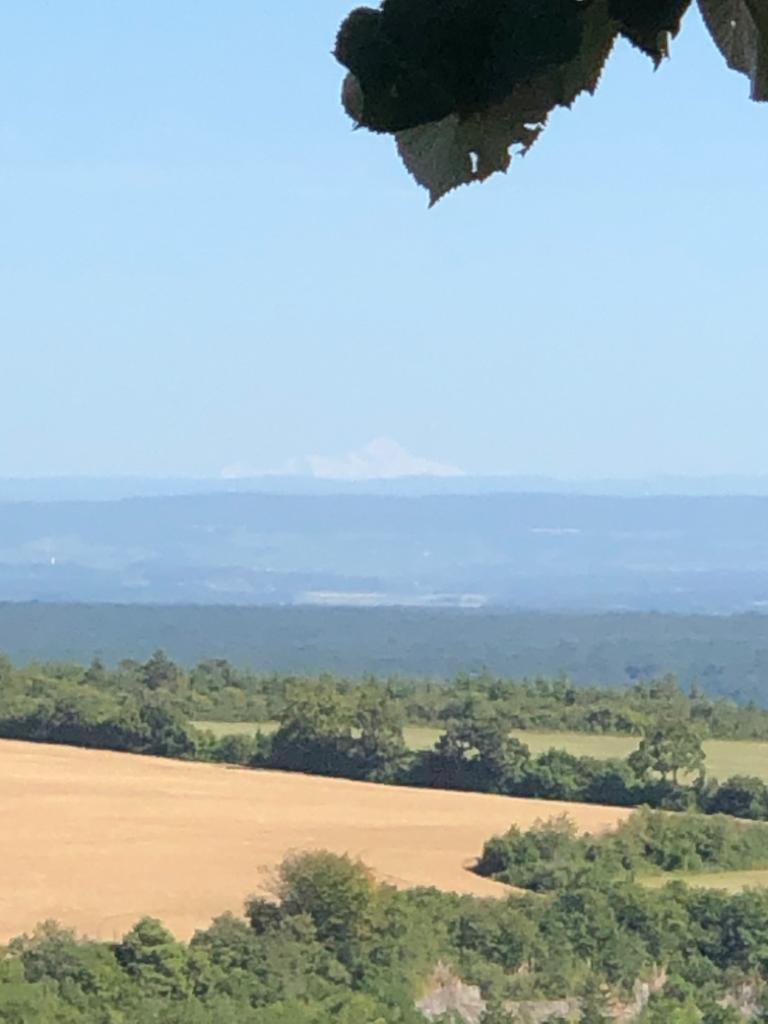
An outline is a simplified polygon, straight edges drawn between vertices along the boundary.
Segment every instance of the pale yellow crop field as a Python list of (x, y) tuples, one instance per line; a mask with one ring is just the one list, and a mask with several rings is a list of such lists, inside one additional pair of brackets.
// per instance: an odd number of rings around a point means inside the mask
[(623, 809), (462, 793), (411, 789), (142, 757), (133, 755), (0, 740), (0, 943), (49, 918), (97, 938), (117, 939), (143, 914), (158, 917), (183, 938), (227, 910), (239, 912), (248, 893), (270, 891), (270, 872), (289, 851), (323, 848), (363, 859), (381, 880), (400, 886), (434, 885), (445, 889), (488, 896), (510, 891), (468, 871), (486, 839), (516, 823), (525, 827), (540, 819), (567, 812), (583, 830), (598, 831), (614, 826), (630, 812)]

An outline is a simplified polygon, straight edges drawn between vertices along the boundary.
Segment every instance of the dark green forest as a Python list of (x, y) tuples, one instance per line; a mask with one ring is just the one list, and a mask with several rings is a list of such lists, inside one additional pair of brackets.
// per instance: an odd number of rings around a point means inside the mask
[(626, 613), (585, 615), (536, 612), (432, 610), (393, 608), (368, 609), (150, 605), (0, 603), (0, 648), (17, 662), (61, 660), (87, 661), (96, 653), (108, 664), (115, 664), (128, 653), (142, 661), (160, 647), (185, 667), (204, 659), (223, 658), (238, 666), (263, 672), (407, 675), (450, 677), (462, 672), (488, 671), (510, 677), (567, 675), (575, 684), (615, 686), (672, 672), (685, 687), (696, 684), (709, 694), (768, 704), (768, 618), (759, 614), (721, 616)]
[(238, 667), (225, 658), (207, 658), (187, 668), (157, 648), (145, 661), (127, 657), (110, 666), (97, 656), (87, 661), (35, 661), (16, 666), (0, 654), (1, 695), (38, 696), (47, 690), (58, 695), (83, 695), (92, 689), (113, 697), (128, 695), (163, 698), (187, 719), (232, 722), (270, 722), (278, 719), (299, 693), (332, 691), (351, 705), (368, 692), (385, 694), (389, 703), (397, 707), (405, 724), (440, 726), (463, 716), (466, 701), (486, 701), (495, 714), (504, 716), (509, 729), (640, 736), (648, 725), (664, 715), (690, 723), (704, 738), (768, 740), (768, 707), (707, 694), (698, 684), (684, 688), (673, 675), (651, 676), (622, 686), (576, 685), (569, 676), (506, 677), (485, 671), (444, 678), (392, 674), (388, 676), (267, 672)]

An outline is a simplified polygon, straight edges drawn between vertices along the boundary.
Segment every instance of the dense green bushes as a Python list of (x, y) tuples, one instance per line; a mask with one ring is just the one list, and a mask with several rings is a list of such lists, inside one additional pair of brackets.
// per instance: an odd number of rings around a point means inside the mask
[(172, 757), (194, 757), (199, 749), (194, 730), (187, 725), (178, 709), (162, 697), (150, 694), (141, 699), (124, 694), (108, 694), (86, 685), (40, 681), (26, 692), (15, 694), (4, 693), (0, 702), (0, 737), (67, 744)]
[(697, 687), (683, 692), (671, 677), (646, 677), (641, 668), (633, 669), (634, 685), (613, 687), (575, 686), (566, 678), (509, 679), (487, 674), (458, 676), (450, 681), (397, 676), (379, 679), (324, 675), (308, 676), (261, 674), (234, 666), (224, 659), (208, 659), (188, 670), (178, 666), (159, 651), (145, 662), (127, 659), (110, 668), (96, 658), (89, 666), (56, 663), (36, 664), (16, 669), (0, 657), (0, 690), (7, 680), (29, 680), (43, 677), (53, 681), (82, 682), (107, 692), (136, 694), (148, 690), (171, 697), (187, 719), (261, 723), (281, 716), (297, 688), (331, 685), (341, 699), (355, 699), (373, 683), (397, 704), (404, 722), (437, 726), (448, 725), (468, 699), (488, 700), (497, 715), (507, 721), (510, 729), (540, 731), (575, 731), (589, 733), (639, 735), (661, 717), (690, 722), (703, 737), (768, 739), (768, 708), (739, 704), (728, 698), (707, 696)]
[(738, 895), (690, 890), (677, 882), (655, 893), (626, 882), (601, 881), (585, 876), (549, 895), (483, 899), (423, 889), (400, 892), (374, 883), (366, 869), (350, 860), (319, 852), (294, 856), (278, 872), (276, 900), (251, 899), (245, 920), (225, 914), (186, 944), (177, 941), (157, 920), (142, 919), (117, 943), (80, 940), (51, 923), (11, 943), (0, 955), (0, 1023), (9, 1024), (425, 1024), (414, 1003), (430, 989), (433, 970), (439, 962), (468, 983), (478, 985), (488, 1009), (483, 1024), (512, 1024), (517, 1002), (571, 998), (581, 1004), (583, 1024), (595, 1024), (603, 1007), (636, 999), (638, 980), (647, 980), (654, 993), (641, 1021), (690, 1021), (717, 1024), (739, 1020), (719, 1005), (748, 983), (754, 1001), (761, 1004), (768, 971), (768, 892)]
[(720, 813), (753, 820), (768, 820), (768, 786), (761, 779), (750, 776), (733, 776), (720, 785), (706, 785), (701, 788), (699, 803), (702, 809), (709, 813)]
[(661, 872), (739, 870), (768, 867), (768, 825), (761, 823), (745, 824), (721, 815), (709, 816), (693, 813), (671, 814), (643, 809), (635, 813), (614, 831), (599, 836), (579, 835), (572, 821), (566, 816), (555, 818), (524, 832), (515, 826), (505, 834), (488, 840), (476, 868), (477, 873), (517, 886), (539, 892), (563, 888), (586, 875), (599, 880)]
[(682, 783), (677, 776), (704, 762), (699, 731), (685, 718), (660, 719), (638, 739), (638, 750), (627, 760), (600, 760), (555, 749), (533, 756), (527, 745), (509, 735), (510, 720), (490, 696), (474, 694), (455, 701), (438, 742), (432, 750), (409, 752), (404, 741), (405, 707), (395, 694), (372, 682), (346, 689), (333, 679), (293, 684), (284, 694), (275, 734), (215, 736), (192, 727), (186, 716), (180, 672), (160, 654), (142, 665), (142, 680), (105, 683), (105, 670), (95, 662), (86, 672), (69, 664), (19, 672), (0, 662), (0, 737), (52, 742), (409, 785), (571, 801), (723, 813), (759, 820), (768, 819), (768, 788), (759, 778), (735, 777), (721, 784), (702, 775)]

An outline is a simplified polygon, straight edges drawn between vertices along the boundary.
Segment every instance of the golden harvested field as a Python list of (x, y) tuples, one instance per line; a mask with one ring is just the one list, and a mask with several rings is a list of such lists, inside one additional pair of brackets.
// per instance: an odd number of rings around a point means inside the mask
[(435, 885), (448, 890), (488, 895), (509, 891), (467, 871), (486, 839), (516, 823), (523, 825), (567, 811), (584, 830), (608, 829), (630, 813), (625, 809), (393, 787), (270, 772), (261, 772), (56, 746), (0, 740), (0, 943), (49, 918), (103, 940), (120, 937), (142, 914), (159, 917), (182, 938), (226, 910), (239, 911), (248, 893), (269, 891), (269, 871), (291, 850), (323, 848), (361, 858), (384, 880), (399, 886)]

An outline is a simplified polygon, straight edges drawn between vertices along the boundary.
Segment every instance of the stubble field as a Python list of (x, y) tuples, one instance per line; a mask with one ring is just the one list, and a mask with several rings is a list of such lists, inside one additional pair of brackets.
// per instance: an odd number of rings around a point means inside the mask
[(566, 811), (583, 830), (598, 831), (615, 825), (630, 812), (617, 808), (393, 787), (270, 772), (261, 772), (56, 746), (0, 740), (0, 943), (49, 918), (97, 938), (117, 939), (142, 915), (157, 916), (181, 938), (228, 910), (239, 912), (247, 894), (270, 891), (272, 870), (289, 851), (323, 848), (361, 858), (380, 879), (402, 887), (426, 885), (482, 895), (503, 894), (507, 889), (467, 871), (486, 839), (515, 823), (524, 826)]

